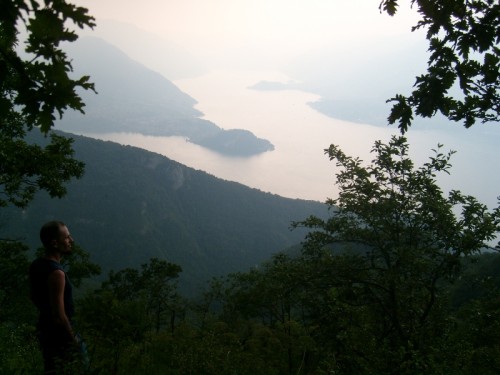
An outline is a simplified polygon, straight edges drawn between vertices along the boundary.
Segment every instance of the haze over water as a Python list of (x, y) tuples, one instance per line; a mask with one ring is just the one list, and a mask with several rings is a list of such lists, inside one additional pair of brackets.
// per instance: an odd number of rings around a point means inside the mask
[[(311, 108), (308, 103), (319, 99), (317, 95), (294, 90), (276, 91), (259, 91), (248, 88), (261, 80), (270, 80), (287, 82), (289, 78), (282, 74), (274, 72), (216, 71), (201, 77), (175, 81), (176, 85), (198, 101), (196, 108), (204, 113), (204, 118), (225, 129), (240, 128), (252, 131), (256, 136), (267, 139), (274, 144), (276, 150), (248, 158), (227, 157), (191, 143), (180, 137), (157, 137), (123, 133), (119, 134), (91, 135), (98, 138), (135, 146), (159, 153), (195, 169), (203, 170), (218, 177), (286, 197), (323, 201), (336, 195), (334, 186), (335, 162), (329, 161), (323, 150), (333, 143), (340, 146), (346, 154), (359, 157), (368, 162), (374, 157), (369, 153), (375, 140), (387, 142), (392, 134), (398, 134), (396, 127), (381, 127), (344, 121), (328, 117)], [(463, 129), (456, 125), (449, 125), (456, 127), (455, 131), (437, 129), (413, 130), (407, 134), (410, 141), (410, 151), (417, 164), (425, 162), (439, 142), (445, 144), (443, 150), (459, 150), (452, 159), (453, 166), (451, 176), (441, 175), (440, 180), (444, 190), (455, 188), (476, 196), (485, 203), (492, 205), (496, 202), (500, 180), (497, 173), (486, 173), (477, 165), (482, 165), (497, 154), (492, 143), (499, 132), (492, 132), (491, 143), (486, 142), (487, 135), (482, 130)], [(491, 167), (496, 168), (494, 162)]]
[[(373, 103), (382, 103), (397, 92), (408, 94), (416, 76), (424, 72), (427, 58), (424, 32), (410, 32), (411, 26), (415, 25), (418, 15), (404, 2), (394, 18), (378, 12), (378, 2), (359, 0), (251, 0), (146, 0), (139, 2), (126, 2), (115, 0), (75, 0), (97, 18), (98, 28), (102, 20), (115, 20), (131, 24), (151, 34), (177, 44), (201, 62), (208, 73), (198, 77), (180, 80), (158, 71), (199, 102), (196, 108), (204, 113), (204, 118), (225, 129), (246, 129), (274, 144), (276, 150), (249, 158), (226, 157), (175, 137), (150, 137), (134, 134), (111, 134), (94, 136), (155, 151), (188, 166), (206, 171), (216, 176), (287, 197), (323, 201), (328, 197), (335, 197), (335, 162), (330, 162), (323, 150), (333, 143), (339, 145), (346, 154), (372, 160), (370, 150), (376, 140), (389, 141), (391, 134), (398, 134), (398, 128), (349, 122), (328, 117), (312, 109), (307, 103), (319, 100), (320, 95), (297, 91), (258, 91), (247, 88), (263, 80), (285, 82), (295, 78), (287, 75), (292, 71), (298, 72), (315, 84), (316, 92), (328, 87), (330, 99), (369, 100)], [(417, 165), (425, 163), (438, 143), (444, 144), (443, 150), (456, 150), (452, 163), (451, 175), (440, 175), (439, 181), (444, 191), (455, 189), (474, 196), (491, 207), (495, 206), (500, 193), (499, 150), (500, 124), (476, 125), (469, 129), (455, 123), (445, 125), (413, 126), (407, 134), (411, 154)], [(131, 57), (149, 67), (158, 66), (153, 59), (162, 59), (167, 62), (171, 59), (153, 44), (149, 55), (139, 51), (126, 34), (115, 36)], [(370, 111), (359, 104), (359, 113)]]

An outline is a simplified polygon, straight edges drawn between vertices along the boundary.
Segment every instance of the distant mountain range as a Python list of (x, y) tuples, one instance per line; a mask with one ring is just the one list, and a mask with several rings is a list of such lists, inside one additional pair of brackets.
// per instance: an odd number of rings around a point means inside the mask
[[(427, 66), (426, 39), (409, 41), (405, 37), (388, 40), (372, 38), (355, 39), (323, 46), (317, 49), (313, 49), (292, 59), (283, 70), (293, 81), (286, 83), (263, 81), (251, 86), (256, 90), (296, 90), (312, 93), (320, 96), (319, 100), (308, 103), (315, 110), (332, 118), (384, 127), (388, 125), (387, 118), (390, 114), (391, 104), (385, 102), (399, 93), (407, 96), (415, 81), (415, 77), (425, 72)], [(413, 121), (420, 126), (428, 126), (430, 120), (417, 118)], [(436, 124), (436, 118), (431, 122)]]
[[(248, 269), (268, 259), (272, 254), (299, 244), (305, 237), (304, 230), (289, 230), (291, 222), (303, 220), (310, 215), (327, 216), (327, 206), (318, 202), (285, 198), (214, 177), (206, 173), (189, 168), (158, 154), (136, 148), (74, 135), (76, 157), (86, 163), (85, 176), (68, 184), (68, 195), (62, 199), (50, 199), (42, 193), (24, 210), (8, 207), (0, 210), (0, 238), (21, 238), (34, 249), (40, 246), (38, 235), (39, 227), (48, 220), (59, 219), (67, 223), (77, 243), (91, 254), (91, 260), (100, 264), (106, 274), (111, 269), (117, 270), (127, 267), (137, 267), (153, 257), (164, 259), (182, 266), (181, 284), (183, 289), (191, 293), (212, 276)], [(39, 135), (36, 142), (41, 142)]]
[(194, 108), (196, 101), (188, 95), (184, 93), (170, 81), (160, 74), (131, 59), (119, 49), (99, 38), (93, 37), (82, 37), (76, 42), (65, 47), (67, 53), (73, 60), (76, 75), (90, 75), (96, 87), (97, 95), (92, 92), (82, 92), (81, 96), (86, 104), (84, 117), (81, 113), (68, 112), (56, 126), (61, 130), (85, 134), (123, 132), (157, 136), (184, 136), (191, 142), (229, 156), (249, 156), (273, 150), (273, 146), (269, 141), (258, 138), (248, 130), (236, 129), (224, 130), (211, 122), (200, 118), (203, 114)]
[(170, 80), (189, 78), (207, 73), (207, 68), (202, 61), (201, 61), (184, 48), (172, 41), (150, 32), (144, 30), (132, 24), (114, 20), (101, 20), (97, 21), (97, 26), (91, 30), (81, 30), (82, 35), (98, 37), (104, 40), (123, 51), (130, 58), (159, 73), (164, 77)]

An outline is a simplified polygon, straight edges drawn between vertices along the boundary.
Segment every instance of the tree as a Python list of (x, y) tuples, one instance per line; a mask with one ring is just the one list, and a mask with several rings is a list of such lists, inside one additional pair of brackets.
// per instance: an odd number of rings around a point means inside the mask
[[(84, 164), (73, 159), (72, 140), (51, 132), (57, 114), (61, 117), (68, 108), (83, 112), (84, 104), (78, 94), (76, 89), (95, 89), (87, 76), (76, 79), (71, 78), (72, 65), (59, 45), (64, 42), (74, 42), (77, 38), (77, 34), (66, 26), (69, 21), (80, 28), (94, 26), (94, 18), (87, 14), (87, 9), (75, 6), (63, 0), (0, 0), (0, 29), (0, 207), (10, 203), (20, 206), (26, 206), (37, 190), (45, 190), (53, 197), (60, 197), (66, 193), (63, 183), (74, 177), (82, 177)], [(38, 131), (45, 136), (50, 135), (50, 141), (42, 145), (36, 145), (26, 139), (30, 133)], [(24, 40), (24, 54), (20, 54), (18, 46)]]
[(10, 241), (0, 240), (0, 324), (7, 323), (14, 327), (20, 326), (28, 322), (34, 322), (36, 318), (36, 310), (29, 298), (29, 292), (28, 273), (25, 271), (29, 269), (30, 262), (27, 255), (29, 248), (25, 245), (16, 241)]
[[(304, 305), (303, 301), (307, 293), (311, 291), (305, 286), (307, 282), (304, 276), (304, 263), (283, 253), (278, 253), (260, 267), (244, 273), (231, 274), (227, 279), (224, 292), (224, 302), (222, 314), (223, 320), (230, 323), (234, 330), (245, 332), (245, 336), (241, 338), (247, 347), (248, 352), (252, 352), (270, 368), (280, 368), (282, 373), (309, 373), (309, 364), (306, 358), (310, 357), (314, 345), (308, 334), (307, 322), (303, 320)], [(246, 329), (236, 328), (246, 322)], [(271, 340), (273, 344), (269, 347)]]
[[(368, 367), (378, 363), (380, 368), (370, 368), (376, 373), (432, 373), (436, 345), (442, 337), (444, 321), (441, 314), (444, 301), (441, 294), (445, 281), (455, 279), (463, 259), (484, 249), (500, 230), (500, 207), (490, 211), (473, 197), (452, 190), (446, 198), (436, 182), (437, 172), (449, 173), (452, 151), (443, 155), (439, 147), (424, 166), (416, 168), (408, 155), (409, 147), (406, 138), (393, 136), (388, 144), (376, 141), (372, 151), (376, 156), (370, 165), (365, 167), (360, 159), (347, 156), (334, 144), (326, 152), (341, 170), (337, 174), (338, 198), (326, 201), (331, 208), (331, 217), (325, 220), (313, 216), (297, 224), (313, 229), (307, 236), (304, 246), (304, 257), (322, 266), (326, 263), (330, 268), (330, 281), (322, 277), (325, 295), (335, 295), (333, 302), (352, 306), (351, 311), (360, 313), (366, 323), (359, 330), (368, 332), (377, 345), (372, 347), (367, 341), (350, 352), (358, 354), (359, 363), (365, 362)], [(356, 327), (349, 327), (352, 332)]]
[[(495, 0), (476, 0), (472, 1), (458, 0), (411, 0), (411, 4), (416, 7), (422, 18), (411, 30), (427, 29), (426, 37), (429, 42), (429, 59), (426, 73), (416, 78), (414, 91), (408, 96), (399, 94), (389, 100), (393, 105), (388, 119), (390, 124), (397, 123), (402, 133), (406, 132), (412, 123), (414, 114), (423, 117), (431, 117), (439, 112), (450, 120), (457, 122), (463, 121), (465, 127), (469, 128), (478, 120), (484, 123), (490, 121), (500, 121), (500, 99), (500, 73), (498, 68), (500, 60), (500, 50), (498, 46), (500, 39), (500, 4)], [(380, 10), (392, 16), (396, 14), (399, 0), (381, 0)]]
[(157, 258), (153, 258), (147, 263), (141, 265), (141, 269), (126, 268), (116, 272), (111, 271), (107, 280), (103, 282), (100, 288), (87, 294), (81, 302), (81, 321), (86, 330), (86, 336), (91, 347), (95, 352), (95, 367), (105, 369), (107, 373), (118, 373), (121, 367), (125, 367), (132, 362), (124, 353), (129, 355), (133, 352), (143, 354), (153, 338), (161, 335), (160, 329), (165, 327), (166, 316), (169, 312), (169, 330), (172, 335), (176, 316), (182, 308), (179, 304), (176, 280), (182, 270), (180, 266)]
[(26, 245), (16, 241), (0, 240), (0, 374), (15, 373), (38, 373), (43, 370), (42, 359), (39, 353), (39, 346), (35, 336), (36, 309), (29, 297), (28, 269), (30, 264), (27, 254), (29, 249)]
[(170, 312), (169, 320), (172, 333), (175, 326), (176, 313), (178, 315), (180, 307), (177, 301), (179, 297), (176, 292), (177, 288), (177, 284), (176, 280), (182, 271), (181, 266), (156, 258), (151, 258), (148, 264), (142, 264), (141, 284), (147, 299), (147, 307), (151, 315), (155, 330), (158, 333), (164, 324), (164, 316), (166, 312)]

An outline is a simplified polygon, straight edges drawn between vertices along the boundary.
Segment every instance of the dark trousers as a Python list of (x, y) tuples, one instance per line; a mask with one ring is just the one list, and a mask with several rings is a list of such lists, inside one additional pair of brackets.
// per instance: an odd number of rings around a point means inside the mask
[(68, 340), (68, 338), (59, 336), (53, 332), (45, 332), (39, 333), (38, 337), (42, 352), (44, 363), (44, 374), (48, 375), (51, 374), (62, 374), (66, 375), (73, 374), (83, 374), (88, 366), (88, 359), (85, 345), (81, 339), (79, 341), (79, 345), (77, 345), (72, 341)]

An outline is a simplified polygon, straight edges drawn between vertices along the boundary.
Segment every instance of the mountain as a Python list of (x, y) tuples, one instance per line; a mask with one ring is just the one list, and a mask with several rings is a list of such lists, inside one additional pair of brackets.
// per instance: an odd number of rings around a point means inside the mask
[(57, 219), (67, 223), (77, 244), (91, 254), (91, 260), (101, 265), (105, 274), (112, 269), (117, 270), (127, 267), (137, 267), (153, 257), (164, 259), (182, 266), (181, 285), (184, 290), (194, 291), (210, 277), (248, 269), (268, 259), (273, 254), (299, 243), (304, 239), (305, 230), (289, 230), (291, 222), (302, 220), (311, 214), (324, 217), (327, 213), (326, 205), (318, 202), (290, 199), (267, 193), (232, 182), (222, 180), (201, 171), (194, 170), (160, 155), (133, 147), (74, 135), (76, 157), (86, 163), (85, 176), (68, 184), (68, 194), (62, 199), (51, 199), (40, 193), (27, 209), (3, 208), (0, 212), (0, 238), (21, 238), (34, 249), (40, 246), (37, 236), (40, 226), (47, 221)]
[(65, 50), (73, 61), (74, 68), (77, 75), (90, 75), (98, 94), (86, 91), (80, 94), (86, 104), (85, 115), (69, 111), (57, 125), (59, 129), (72, 132), (79, 132), (84, 134), (99, 133), (127, 132), (158, 136), (182, 136), (194, 143), (226, 155), (249, 156), (273, 150), (273, 146), (269, 141), (258, 138), (248, 131), (239, 129), (223, 130), (213, 123), (200, 118), (203, 114), (194, 108), (196, 101), (160, 74), (131, 59), (119, 49), (99, 38), (93, 37), (82, 37), (76, 42), (65, 46)]
[(208, 71), (203, 63), (181, 46), (156, 34), (146, 31), (134, 25), (127, 23), (114, 20), (99, 20), (96, 27), (91, 30), (83, 30), (82, 33), (87, 36), (95, 36), (103, 39), (121, 50), (134, 60), (161, 74), (169, 80), (173, 80), (192, 77), (204, 74)]
[(425, 72), (427, 58), (425, 42), (419, 38), (409, 41), (405, 38), (392, 38), (388, 44), (384, 36), (380, 37), (374, 35), (370, 38), (348, 38), (346, 42), (339, 41), (296, 57), (287, 65), (286, 73), (296, 81), (301, 83), (290, 85), (294, 88), (319, 95), (321, 99), (309, 104), (312, 108), (330, 117), (358, 123), (363, 123), (383, 127), (387, 126), (387, 118), (390, 112), (390, 106), (386, 101), (398, 93), (407, 94), (413, 85), (416, 76)]

